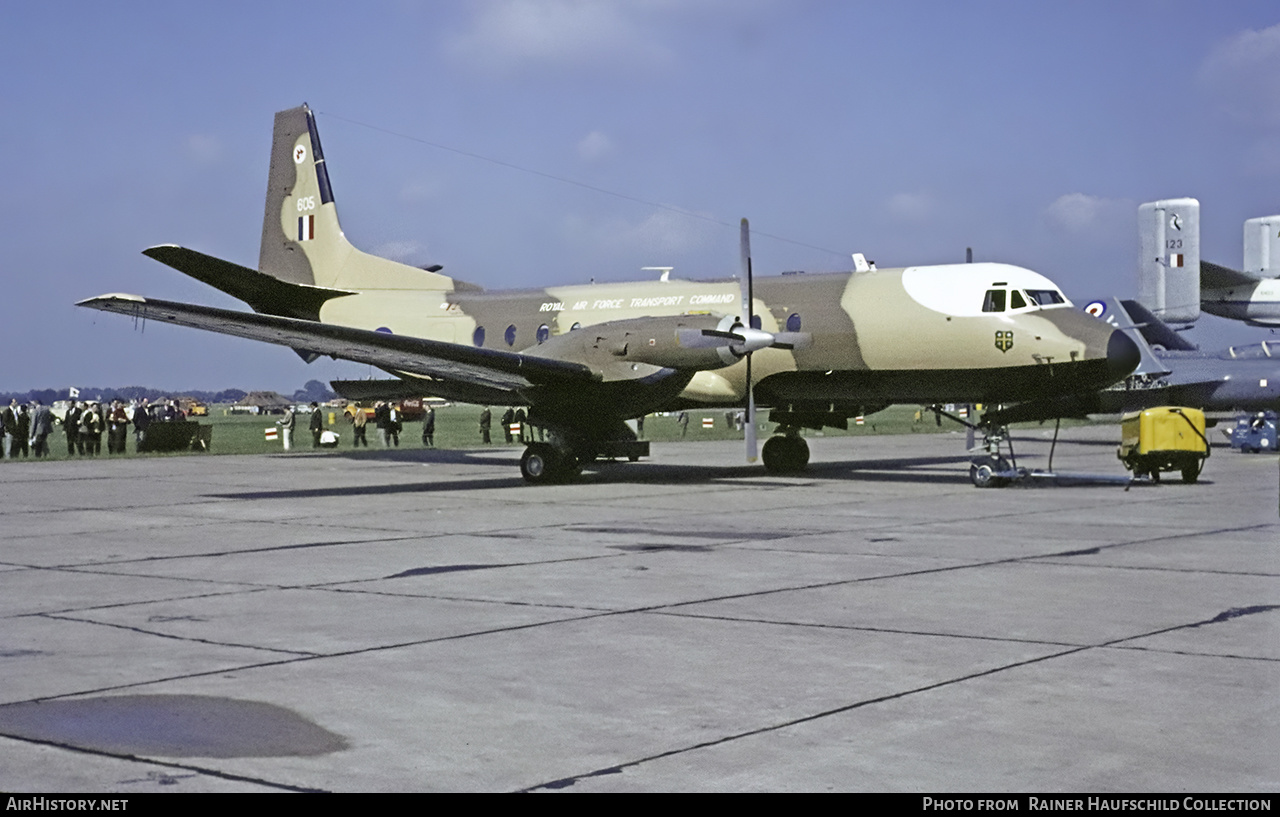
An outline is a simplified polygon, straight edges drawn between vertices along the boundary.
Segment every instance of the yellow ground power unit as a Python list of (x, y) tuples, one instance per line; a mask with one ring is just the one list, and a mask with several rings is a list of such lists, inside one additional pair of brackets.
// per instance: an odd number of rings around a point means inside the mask
[(1148, 474), (1152, 480), (1158, 482), (1162, 471), (1180, 471), (1183, 482), (1194, 483), (1202, 470), (1204, 460), (1210, 455), (1209, 443), (1205, 435), (1205, 421), (1203, 411), (1182, 407), (1158, 407), (1122, 415), (1122, 440), (1116, 455), (1137, 478)]

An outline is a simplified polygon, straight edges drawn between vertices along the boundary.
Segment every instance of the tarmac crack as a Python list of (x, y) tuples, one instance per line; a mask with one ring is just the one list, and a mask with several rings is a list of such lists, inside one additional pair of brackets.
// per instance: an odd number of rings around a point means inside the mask
[(337, 540), (234, 550), (215, 551), (200, 553), (141, 557), (129, 559), (114, 560), (52, 566), (42, 569), (83, 569), (91, 567), (108, 567), (166, 561), (178, 561), (192, 559), (231, 557), (245, 555), (351, 545), (379, 544), (425, 538), (420, 534), (408, 534), (403, 536), (384, 538)]
[(302, 657), (315, 657), (321, 654), (310, 651), (291, 650), (207, 639), (190, 636), (184, 636), (147, 629), (140, 627), (66, 615), (50, 614), (36, 614), (40, 617), (54, 620), (75, 622), (112, 628), (179, 641), (262, 651)]
[(296, 663), (364, 655), (386, 651), (520, 631), (616, 615), (619, 611), (604, 611), (546, 621), (532, 622), (389, 644), (324, 653), (310, 653), (282, 659), (214, 669), (103, 687), (35, 698), (24, 701), (11, 701), (6, 704), (47, 701), (144, 687), (171, 682), (287, 665)]
[(1094, 646), (1081, 646), (976, 672), (897, 692), (862, 700), (784, 721), (657, 753), (633, 760), (578, 775), (566, 777), (518, 790), (522, 793), (548, 789), (557, 789), (569, 787), (580, 781), (601, 775), (618, 773), (652, 762), (815, 721), (874, 705), (904, 698), (1004, 672), (1013, 669), (1046, 661), (1091, 649)]
[(557, 604), (545, 602), (531, 602), (477, 597), (439, 594), (422, 594), (373, 590), (359, 588), (318, 586), (313, 588), (327, 592), (360, 594), (365, 595), (398, 598), (410, 598), (516, 607), (541, 608), (559, 610), (602, 612), (615, 612), (606, 608), (583, 605)]
[[(1280, 573), (1234, 570), (1217, 570), (1198, 568), (1186, 568), (1151, 565), (1123, 565), (1089, 564), (1088, 569), (1123, 570), (1145, 572), (1160, 572), (1203, 575), (1244, 576), (1263, 578), (1275, 578), (1280, 577)], [(1067, 567), (1084, 567), (1077, 562), (1059, 561), (1050, 561), (1050, 557), (1038, 557), (1046, 564), (1052, 564)]]
[(864, 626), (815, 622), (789, 621), (770, 619), (666, 611), (658, 610), (653, 614), (682, 618), (737, 623), (760, 624), (787, 627), (820, 629), (944, 638), (1057, 647), (1088, 646), (1069, 642), (1027, 638), (1019, 638), (948, 632)]
[(217, 769), (195, 765), (148, 758), (126, 753), (119, 753), (82, 747), (63, 742), (43, 740), (36, 738), (0, 732), (0, 737), (35, 745), (45, 746), (91, 756), (113, 759), (150, 766), (155, 766), (200, 774), (234, 782), (248, 783), (285, 791), (300, 793), (329, 793), (327, 790), (284, 783), (227, 772)]
[[(288, 589), (260, 586), (248, 586), (244, 588), (230, 591), (134, 600), (123, 602), (57, 610), (25, 613), (9, 617), (16, 618), (62, 615), (102, 610), (118, 609), (144, 605), (148, 605), (173, 602), (198, 600), (252, 593), (264, 592), (273, 589)], [(151, 575), (144, 578), (158, 578)]]
[(1150, 632), (1113, 639), (1096, 644), (1075, 646), (1071, 648), (990, 668), (896, 692), (878, 696), (767, 725), (676, 748), (584, 773), (565, 777), (517, 790), (521, 792), (531, 792), (545, 789), (563, 789), (597, 776), (617, 774), (645, 764), (816, 721), (867, 707), (898, 700), (1088, 651), (1116, 647), (1126, 642), (1184, 629), (1192, 629), (1210, 624), (1220, 623), (1245, 615), (1251, 615), (1280, 609), (1280, 605), (1261, 605), (1247, 608), (1233, 608), (1212, 618), (1158, 629)]

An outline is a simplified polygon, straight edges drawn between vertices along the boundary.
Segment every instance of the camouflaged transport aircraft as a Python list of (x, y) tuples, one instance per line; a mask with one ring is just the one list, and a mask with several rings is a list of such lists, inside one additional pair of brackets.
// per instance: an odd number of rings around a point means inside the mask
[(649, 452), (625, 421), (656, 411), (749, 407), (748, 430), (754, 432), (754, 404), (768, 407), (779, 431), (762, 448), (765, 468), (779, 473), (804, 469), (810, 455), (801, 428), (846, 427), (848, 418), (900, 403), (978, 402), (992, 404), (1049, 400), (1081, 391), (1095, 391), (1126, 376), (1138, 364), (1138, 348), (1122, 333), (1073, 308), (1053, 281), (1022, 267), (991, 263), (876, 269), (855, 255), (855, 271), (751, 279), (746, 220), (743, 224), (744, 279), (698, 281), (673, 279), (495, 292), (440, 274), (439, 266), (421, 269), (362, 253), (345, 240), (339, 221), (313, 112), (306, 105), (276, 114), (260, 259), (257, 271), (171, 244), (149, 248), (144, 254), (246, 302), (254, 314), (112, 293), (80, 302), (82, 306), (289, 346), (308, 362), (324, 355), (375, 365), (395, 379), (334, 382), (335, 391), (353, 400), (427, 395), (476, 404), (526, 406), (530, 424), (547, 429), (551, 442), (529, 444), (520, 464), (524, 477), (532, 483), (566, 479), (599, 456), (636, 458)]

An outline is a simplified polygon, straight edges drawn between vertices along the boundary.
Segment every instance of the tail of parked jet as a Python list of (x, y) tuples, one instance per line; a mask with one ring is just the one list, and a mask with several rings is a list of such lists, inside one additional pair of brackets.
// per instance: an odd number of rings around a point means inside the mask
[(1179, 198), (1142, 204), (1139, 208), (1139, 230), (1140, 250), (1138, 299), (1162, 320), (1173, 322), (1194, 322), (1200, 316), (1201, 277), (1199, 227), (1199, 202), (1192, 198)]
[(1162, 320), (1178, 323), (1192, 323), (1198, 318), (1201, 311), (1258, 326), (1277, 327), (1280, 323), (1280, 216), (1269, 216), (1250, 219), (1244, 223), (1244, 264), (1242, 270), (1200, 260), (1199, 202), (1188, 198), (1152, 202), (1139, 206), (1140, 259), (1139, 270), (1139, 300)]
[(1244, 222), (1243, 244), (1244, 248), (1244, 265), (1242, 270), (1245, 275), (1258, 280), (1280, 277), (1280, 214), (1249, 219)]

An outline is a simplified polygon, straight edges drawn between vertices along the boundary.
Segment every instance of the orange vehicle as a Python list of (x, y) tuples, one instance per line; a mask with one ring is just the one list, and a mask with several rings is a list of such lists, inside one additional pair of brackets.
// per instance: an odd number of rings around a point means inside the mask
[(206, 405), (193, 398), (187, 397), (179, 397), (177, 400), (180, 408), (187, 417), (204, 416), (208, 416), (208, 409)]
[[(399, 415), (401, 422), (418, 421), (422, 419), (425, 414), (425, 402), (423, 398), (409, 398), (399, 401), (393, 401), (392, 403)], [(369, 422), (374, 419), (375, 409), (372, 405), (367, 405), (352, 402), (346, 405), (343, 410), (346, 417), (350, 418), (358, 411), (364, 411)]]

